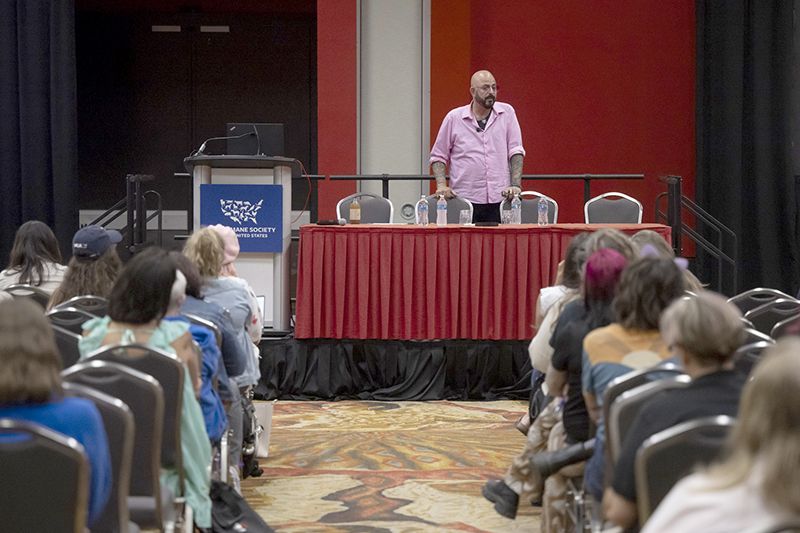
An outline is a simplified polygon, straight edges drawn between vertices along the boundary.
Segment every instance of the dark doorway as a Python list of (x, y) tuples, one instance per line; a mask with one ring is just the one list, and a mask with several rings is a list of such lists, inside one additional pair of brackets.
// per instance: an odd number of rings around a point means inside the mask
[[(185, 172), (182, 160), (207, 137), (223, 135), (228, 122), (284, 122), (286, 155), (301, 160), (309, 173), (316, 173), (316, 16), (313, 2), (299, 2), (308, 8), (266, 13), (259, 2), (242, 3), (254, 12), (208, 13), (193, 9), (175, 9), (171, 12), (155, 12), (165, 5), (151, 2), (152, 11), (134, 11), (117, 1), (111, 10), (97, 2), (79, 1), (77, 5), (78, 166), (81, 191), (79, 209), (103, 210), (111, 206), (125, 195), (124, 176), (129, 173), (153, 174), (157, 179), (147, 186), (162, 194), (164, 210), (189, 210), (191, 205), (191, 180), (174, 177), (175, 172)], [(293, 208), (302, 209), (307, 193), (299, 182), (293, 193)], [(208, 153), (224, 153), (225, 142), (209, 146)]]

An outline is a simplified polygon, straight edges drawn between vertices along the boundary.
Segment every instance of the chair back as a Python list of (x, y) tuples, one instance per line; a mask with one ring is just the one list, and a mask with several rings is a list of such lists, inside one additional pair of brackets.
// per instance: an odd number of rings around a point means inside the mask
[(44, 309), (46, 309), (50, 298), (50, 294), (38, 287), (27, 284), (14, 284), (4, 290), (15, 298), (24, 298), (32, 300)]
[(749, 311), (744, 316), (752, 322), (756, 330), (768, 335), (770, 334), (774, 326), (779, 322), (797, 316), (800, 312), (800, 301), (790, 298), (778, 298)]
[(389, 223), (393, 221), (393, 216), (394, 210), (392, 202), (388, 199), (374, 194), (363, 192), (359, 192), (345, 197), (338, 202), (336, 207), (337, 217), (350, 222), (350, 205), (354, 199), (358, 199), (361, 212), (361, 223), (365, 224), (372, 223)]
[(77, 308), (71, 307), (63, 307), (59, 306), (50, 310), (46, 315), (51, 324), (55, 325), (78, 335), (83, 334), (83, 324), (89, 320), (96, 318), (96, 316)]
[(590, 224), (629, 223), (633, 223), (637, 224), (641, 223), (643, 208), (641, 203), (636, 199), (630, 196), (620, 192), (608, 192), (589, 199), (584, 206), (585, 223)]
[(55, 309), (62, 308), (75, 308), (90, 314), (96, 317), (103, 317), (107, 315), (108, 301), (106, 298), (92, 295), (83, 295), (81, 296), (76, 296), (54, 307)]
[(182, 416), (184, 367), (175, 355), (143, 344), (133, 343), (104, 346), (88, 355), (90, 359), (108, 361), (124, 365), (149, 375), (156, 379), (163, 389), (164, 408), (161, 456), (161, 466), (175, 468), (179, 475), (182, 487), (183, 475), (181, 437), (181, 420)]
[(78, 362), (80, 359), (79, 343), (81, 336), (55, 325), (50, 325), (54, 335), (57, 348), (61, 359), (62, 369), (68, 368)]
[(770, 335), (771, 339), (778, 339), (784, 336), (793, 335), (800, 335), (800, 314), (780, 321), (772, 328)]
[(31, 531), (56, 531), (83, 533), (86, 529), (89, 492), (89, 466), (83, 446), (75, 440), (37, 424), (8, 419), (0, 419), (0, 508), (0, 523), (4, 531), (24, 532)]
[[(153, 377), (125, 366), (100, 360), (81, 362), (62, 372), (62, 377), (65, 383), (75, 383), (100, 391), (125, 403), (129, 408), (133, 416), (135, 429), (132, 462), (136, 467), (131, 470), (129, 495), (155, 498), (160, 507), (160, 485), (161, 451), (164, 409), (163, 391), (160, 385)], [(162, 516), (160, 510), (156, 516)]]
[(777, 299), (781, 298), (788, 299), (792, 297), (778, 290), (769, 288), (755, 288), (743, 292), (728, 299), (728, 302), (737, 306), (743, 314), (751, 310)]
[(641, 385), (625, 392), (618, 396), (609, 407), (609, 417), (605, 421), (607, 450), (608, 456), (611, 460), (609, 466), (616, 464), (624, 438), (644, 405), (654, 396), (662, 391), (687, 387), (691, 380), (688, 375), (683, 374), (675, 376), (665, 377), (652, 382)]
[(734, 418), (726, 416), (714, 416), (687, 421), (657, 433), (646, 440), (638, 450), (635, 462), (635, 476), (639, 523), (643, 525), (674, 485), (681, 479), (693, 471), (695, 467), (708, 464), (717, 458), (731, 429), (737, 423)]
[[(523, 191), (520, 193), (521, 207), (521, 220), (523, 224), (534, 224), (538, 223), (538, 203), (540, 198), (544, 198), (548, 204), (548, 224), (556, 224), (558, 220), (558, 203), (552, 198), (536, 191)], [(506, 199), (500, 203), (501, 219), (503, 211), (511, 209), (511, 201)]]
[(757, 342), (764, 342), (773, 343), (776, 341), (769, 335), (767, 335), (747, 326), (745, 329), (746, 336), (744, 341), (742, 345), (751, 344)]
[(774, 342), (759, 341), (748, 344), (745, 344), (735, 351), (732, 358), (735, 370), (745, 376), (749, 376), (754, 368), (761, 359), (763, 351), (771, 346)]
[(627, 391), (665, 377), (672, 377), (684, 374), (683, 370), (673, 363), (667, 362), (654, 367), (632, 371), (611, 380), (605, 390), (603, 401), (603, 414), (604, 420), (608, 420), (610, 405), (622, 394)]
[(111, 461), (113, 481), (107, 504), (102, 514), (93, 525), (93, 531), (126, 531), (129, 523), (128, 502), (135, 431), (133, 414), (130, 408), (122, 401), (90, 387), (76, 383), (64, 382), (63, 387), (66, 396), (82, 398), (92, 401), (100, 413), (108, 439)]
[[(470, 222), (472, 221), (474, 209), (472, 204), (468, 199), (457, 196), (447, 200), (447, 224), (460, 224), (460, 212), (465, 209), (470, 211)], [(429, 221), (432, 225), (436, 223), (438, 195), (431, 195), (426, 197), (429, 207)]]
[(216, 343), (218, 347), (221, 351), (222, 345), (222, 339), (223, 341), (222, 333), (218, 326), (211, 321), (193, 314), (187, 313), (183, 313), (182, 316), (189, 320), (193, 324), (205, 327), (214, 333)]

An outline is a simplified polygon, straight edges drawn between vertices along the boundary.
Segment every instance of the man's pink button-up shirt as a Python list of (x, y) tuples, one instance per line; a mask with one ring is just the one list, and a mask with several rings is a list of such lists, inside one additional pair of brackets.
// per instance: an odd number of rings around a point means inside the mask
[(502, 191), (510, 185), (509, 159), (515, 154), (525, 155), (520, 128), (513, 106), (496, 101), (484, 131), (480, 131), (476, 120), (473, 116), (469, 105), (453, 109), (448, 113), (443, 121), (431, 151), (430, 164), (438, 161), (449, 165), (450, 186), (456, 194), (478, 204), (497, 203), (502, 201)]

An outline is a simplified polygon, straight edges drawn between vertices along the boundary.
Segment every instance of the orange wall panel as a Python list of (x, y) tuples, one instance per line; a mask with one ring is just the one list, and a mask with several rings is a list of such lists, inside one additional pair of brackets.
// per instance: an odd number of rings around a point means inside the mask
[[(357, 0), (317, 0), (317, 13), (318, 159), (319, 172), (326, 175), (353, 174), (357, 168), (357, 92), (358, 88), (357, 71)], [(334, 182), (327, 180), (319, 183), (319, 219), (335, 218), (335, 205), (340, 198), (356, 191), (354, 182)]]

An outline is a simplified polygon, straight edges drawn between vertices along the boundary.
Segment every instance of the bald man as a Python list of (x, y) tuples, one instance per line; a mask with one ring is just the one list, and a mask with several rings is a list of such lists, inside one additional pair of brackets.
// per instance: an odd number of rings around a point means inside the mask
[[(470, 86), (470, 93), (472, 97), (470, 104), (450, 110), (443, 121), (431, 152), (430, 161), (432, 171), (437, 183), (437, 193), (449, 198), (460, 196), (472, 202), (474, 207), (473, 222), (500, 222), (500, 204), (503, 198), (520, 193), (524, 152), (519, 124), (513, 106), (496, 101), (497, 87), (495, 79), (489, 71), (481, 70), (472, 75)], [(449, 164), (451, 186), (447, 186), (446, 169)]]

